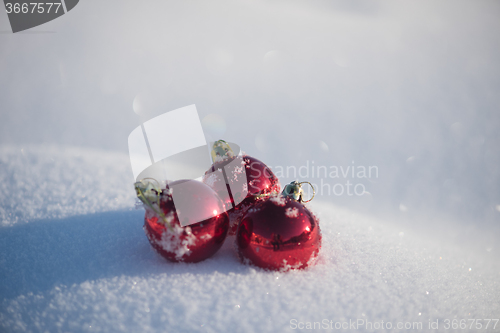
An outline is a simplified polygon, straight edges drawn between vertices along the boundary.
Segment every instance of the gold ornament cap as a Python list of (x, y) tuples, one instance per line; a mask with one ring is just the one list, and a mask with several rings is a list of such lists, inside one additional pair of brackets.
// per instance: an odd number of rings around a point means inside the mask
[(217, 162), (223, 160), (234, 157), (235, 155), (229, 144), (223, 140), (219, 140), (215, 142), (214, 142), (211, 153), (212, 160), (213, 162)]
[[(282, 196), (291, 198), (292, 199), (299, 202), (304, 203), (310, 202), (313, 199), (315, 195), (315, 189), (313, 185), (309, 182), (305, 181), (305, 182), (292, 181), (292, 182), (284, 186), (284, 188), (281, 194)], [(312, 196), (309, 200), (305, 201), (303, 200), (304, 198), (304, 191), (301, 185), (306, 183), (309, 184), (311, 187), (313, 191), (313, 195)]]

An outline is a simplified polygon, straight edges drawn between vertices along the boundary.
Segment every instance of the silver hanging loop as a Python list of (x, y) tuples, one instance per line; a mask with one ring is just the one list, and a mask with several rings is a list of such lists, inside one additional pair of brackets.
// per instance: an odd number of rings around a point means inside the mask
[[(315, 194), (315, 189), (313, 185), (309, 182), (305, 181), (303, 182), (293, 181), (289, 184), (285, 185), (285, 186), (281, 194), (285, 197), (288, 197), (294, 200), (302, 203), (306, 203), (311, 201), (314, 198)], [(311, 187), (313, 191), (313, 195), (312, 196), (309, 200), (305, 201), (304, 200), (304, 191), (301, 185), (306, 183), (309, 184)]]

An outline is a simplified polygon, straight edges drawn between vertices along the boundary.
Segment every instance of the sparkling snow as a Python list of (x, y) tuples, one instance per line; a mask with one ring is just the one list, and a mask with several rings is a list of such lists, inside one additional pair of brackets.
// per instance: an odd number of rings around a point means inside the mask
[[(500, 61), (500, 2), (490, 1), (375, 1), (213, 0), (209, 2), (112, 0), (108, 1), (82, 1), (67, 14), (28, 31), (12, 34), (6, 13), (0, 10), (0, 332), (290, 332), (330, 322), (336, 332), (428, 332), (430, 322), (439, 321), (439, 332), (487, 332), (469, 327), (470, 320), (499, 319), (500, 313)], [(296, 179), (316, 184), (316, 197), (307, 207), (319, 217), (324, 242), (316, 265), (304, 271), (270, 272), (242, 264), (236, 254), (232, 236), (212, 258), (197, 264), (170, 263), (154, 253), (143, 231), (144, 209), (135, 209), (134, 181), (127, 153), (127, 137), (141, 122), (190, 104), (196, 104), (207, 140), (235, 141), (246, 153), (266, 163), (278, 176), (282, 185)], [(445, 330), (445, 320), (467, 320), (467, 329)], [(396, 329), (397, 324), (421, 324), (422, 329)], [(352, 321), (372, 324), (352, 329)], [(380, 322), (393, 324), (393, 329), (380, 328)], [(307, 185), (306, 198), (313, 196)]]
[[(28, 148), (2, 147), (0, 159), (4, 168), (1, 193), (3, 225), (0, 229), (0, 327), (7, 332), (43, 331), (114, 332), (147, 332), (230, 331), (269, 332), (290, 331), (293, 323), (321, 322), (326, 319), (334, 323), (360, 319), (373, 322), (421, 322), (426, 326), (430, 320), (452, 318), (495, 318), (498, 314), (500, 296), (498, 256), (491, 252), (470, 249), (408, 229), (402, 232), (397, 225), (354, 213), (325, 202), (312, 202), (309, 206), (319, 217), (324, 240), (318, 263), (310, 269), (283, 273), (266, 271), (241, 264), (234, 249), (234, 238), (228, 238), (222, 249), (214, 257), (197, 264), (169, 263), (154, 253), (142, 229), (144, 210), (134, 210), (132, 181), (125, 183), (130, 177), (127, 156), (85, 149), (32, 146)], [(101, 178), (109, 180), (108, 187), (94, 178), (98, 171)]]

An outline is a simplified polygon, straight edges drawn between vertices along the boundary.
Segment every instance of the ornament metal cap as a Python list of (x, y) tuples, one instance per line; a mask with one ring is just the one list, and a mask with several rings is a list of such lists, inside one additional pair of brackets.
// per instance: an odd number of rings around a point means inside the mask
[[(315, 195), (315, 189), (313, 185), (309, 182), (305, 181), (303, 182), (293, 181), (289, 184), (285, 185), (283, 190), (281, 194), (282, 196), (291, 198), (292, 199), (299, 202), (304, 203), (310, 202), (314, 197)], [(302, 184), (306, 183), (310, 185), (313, 191), (313, 195), (312, 196), (309, 200), (305, 201), (303, 199), (304, 189), (303, 191)]]
[(214, 142), (211, 153), (212, 161), (215, 162), (227, 159), (235, 156), (235, 155), (229, 144), (225, 141), (223, 140), (219, 140)]
[(159, 182), (153, 178), (144, 178), (139, 181), (134, 183), (135, 188), (137, 197), (147, 206), (155, 212), (163, 221), (170, 230), (172, 227), (160, 207), (160, 195), (162, 192)]

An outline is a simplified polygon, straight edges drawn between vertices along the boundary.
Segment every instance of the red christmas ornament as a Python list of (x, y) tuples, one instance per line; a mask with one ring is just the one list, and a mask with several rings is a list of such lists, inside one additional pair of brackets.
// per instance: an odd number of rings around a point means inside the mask
[[(192, 180), (179, 180), (167, 184), (167, 188), (161, 191), (150, 183), (136, 182), (136, 192), (145, 205), (146, 211), (144, 229), (149, 242), (156, 251), (168, 260), (176, 262), (198, 262), (208, 258), (218, 251), (226, 238), (229, 224), (228, 214), (224, 211), (222, 202), (215, 192), (208, 186), (198, 181)], [(179, 215), (183, 223), (180, 223)]]
[(302, 269), (313, 264), (317, 257), (321, 246), (321, 234), (319, 226), (319, 221), (315, 216), (302, 202), (302, 190), (299, 182), (293, 182), (287, 185), (281, 195), (273, 195), (261, 200), (244, 214), (238, 228), (236, 241), (239, 255), (244, 263), (250, 263), (262, 268), (274, 270)]
[(205, 174), (203, 178), (203, 182), (211, 187), (219, 196), (223, 201), (230, 218), (230, 227), (229, 234), (234, 235), (236, 231), (238, 224), (246, 210), (255, 204), (259, 197), (264, 195), (268, 195), (274, 192), (279, 193), (281, 189), (278, 179), (267, 165), (255, 158), (247, 155), (239, 156), (235, 156), (229, 145), (224, 140), (220, 140), (214, 143), (212, 153), (213, 165)]

